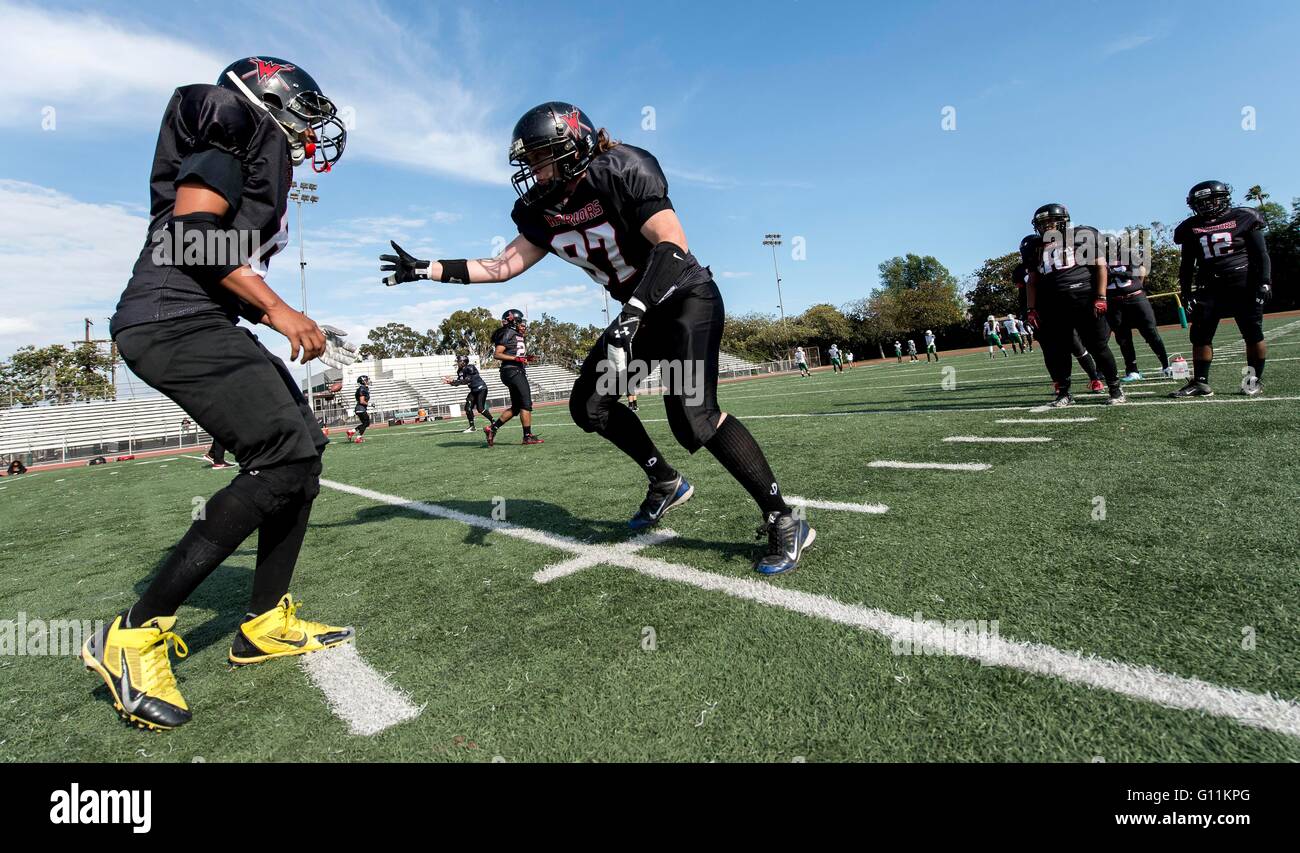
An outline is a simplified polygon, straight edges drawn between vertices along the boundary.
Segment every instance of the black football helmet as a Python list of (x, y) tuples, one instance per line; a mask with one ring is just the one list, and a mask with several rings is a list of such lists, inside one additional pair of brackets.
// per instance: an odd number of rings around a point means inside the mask
[(501, 316), (502, 326), (514, 326), (517, 331), (522, 332), (526, 326), (526, 319), (522, 311), (516, 309), (509, 309)]
[(469, 365), (469, 359), (468, 355), (458, 355), (456, 361), (458, 367), (464, 367)]
[[(518, 169), (512, 177), (512, 184), (526, 205), (536, 204), (571, 181), (582, 175), (597, 152), (597, 132), (591, 120), (576, 106), (563, 102), (547, 102), (529, 110), (516, 122), (509, 151), (509, 163)], [(548, 166), (553, 167), (546, 180), (539, 180), (538, 172)]]
[(1195, 213), (1205, 216), (1213, 216), (1226, 212), (1231, 206), (1232, 188), (1225, 183), (1217, 180), (1207, 180), (1197, 184), (1190, 189), (1186, 200), (1188, 205)]
[(217, 86), (241, 93), (274, 117), (288, 137), (293, 164), (298, 165), (310, 158), (313, 171), (328, 172), (341, 156), (345, 146), (347, 131), (337, 115), (336, 107), (310, 75), (300, 67), (273, 57), (248, 57), (236, 61), (223, 70), (217, 81)]
[(364, 385), (368, 387), (370, 384), (370, 379), (368, 375), (360, 375), (357, 380), (359, 384)]
[(1034, 213), (1031, 223), (1036, 232), (1041, 235), (1053, 230), (1064, 232), (1070, 223), (1070, 215), (1067, 208), (1063, 205), (1058, 203), (1050, 203), (1040, 206)]

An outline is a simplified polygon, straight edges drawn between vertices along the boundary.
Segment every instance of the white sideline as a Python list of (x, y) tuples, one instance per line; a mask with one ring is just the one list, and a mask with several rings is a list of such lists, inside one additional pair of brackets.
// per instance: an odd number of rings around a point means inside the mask
[(882, 468), (912, 470), (976, 471), (983, 471), (990, 470), (992, 466), (986, 463), (946, 463), (912, 462), (885, 460), (874, 460), (867, 465), (871, 468)]
[(351, 734), (367, 736), (374, 735), (397, 724), (418, 717), (424, 707), (415, 705), (407, 695), (390, 684), (387, 678), (376, 671), (365, 662), (352, 643), (301, 657), (300, 666), (323, 693), (332, 712), (346, 723)]
[(785, 499), (788, 504), (813, 508), (840, 511), (845, 511), (869, 514), (882, 514), (888, 512), (888, 507), (882, 504), (860, 503), (815, 500), (796, 496), (786, 496)]
[(1047, 437), (1017, 437), (995, 436), (950, 436), (944, 438), (943, 442), (954, 443), (1042, 443), (1049, 442), (1053, 439)]
[(1179, 710), (1197, 711), (1234, 720), (1241, 724), (1300, 737), (1300, 703), (1165, 673), (1152, 667), (1132, 665), (1034, 643), (949, 632), (940, 624), (933, 625), (861, 605), (850, 605), (826, 596), (797, 591), (777, 584), (710, 573), (605, 545), (593, 546), (572, 539), (442, 507), (322, 479), (322, 486), (376, 501), (459, 522), (565, 550), (580, 556), (604, 553), (606, 563), (652, 577), (688, 585), (873, 632), (884, 638), (950, 650), (953, 654), (989, 666), (997, 666), (1050, 677)]

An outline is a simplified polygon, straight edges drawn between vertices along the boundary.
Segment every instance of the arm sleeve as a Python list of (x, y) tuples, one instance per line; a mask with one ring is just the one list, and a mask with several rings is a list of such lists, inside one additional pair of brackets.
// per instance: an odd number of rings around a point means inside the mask
[(536, 221), (535, 217), (530, 214), (519, 200), (512, 211), (511, 217), (515, 224), (519, 233), (536, 246), (546, 251), (550, 252), (550, 236)]
[(1181, 295), (1185, 299), (1189, 297), (1195, 273), (1197, 261), (1197, 245), (1193, 242), (1182, 243), (1178, 276)]
[(1248, 283), (1257, 286), (1262, 283), (1271, 283), (1271, 263), (1262, 228), (1254, 228), (1246, 234), (1246, 247), (1249, 260)]
[(222, 196), (232, 212), (238, 209), (243, 193), (243, 174), (240, 162), (234, 155), (216, 148), (209, 148), (190, 154), (183, 159), (173, 185), (196, 182), (200, 183)]

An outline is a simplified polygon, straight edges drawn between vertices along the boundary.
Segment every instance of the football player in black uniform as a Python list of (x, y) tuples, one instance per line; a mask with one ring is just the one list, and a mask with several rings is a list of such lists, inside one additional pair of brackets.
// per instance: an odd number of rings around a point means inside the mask
[(1187, 385), (1170, 395), (1177, 398), (1213, 395), (1209, 380), (1215, 331), (1221, 318), (1233, 317), (1246, 344), (1247, 374), (1241, 390), (1248, 396), (1259, 395), (1267, 351), (1262, 325), (1264, 306), (1271, 297), (1271, 267), (1263, 233), (1264, 223), (1257, 211), (1231, 205), (1231, 188), (1221, 181), (1201, 181), (1188, 192), (1187, 203), (1195, 213), (1175, 228), (1174, 241), (1182, 247), (1179, 274), (1181, 295), (1191, 317), (1190, 337), (1193, 345), (1194, 373)]
[(655, 361), (666, 367), (664, 404), (674, 436), (691, 453), (705, 446), (755, 499), (764, 517), (760, 532), (769, 535), (767, 552), (754, 567), (763, 574), (792, 571), (816, 532), (786, 504), (762, 450), (739, 419), (720, 411), (715, 394), (725, 308), (711, 273), (692, 256), (657, 160), (646, 150), (613, 141), (574, 105), (552, 101), (528, 111), (515, 126), (510, 151), (518, 200), (511, 215), (521, 234), (494, 259), (422, 261), (394, 247), (397, 254), (384, 256), (389, 284), (425, 279), (447, 282), (501, 282), (517, 276), (550, 253), (579, 266), (624, 306), (585, 360), (570, 397), (570, 413), (578, 425), (609, 440), (639, 464), (650, 480), (645, 500), (628, 524), (637, 531), (657, 524), (666, 512), (690, 499), (694, 488), (664, 459), (638, 418), (617, 399), (628, 390), (628, 373), (646, 375)]
[(350, 441), (358, 444), (364, 442), (364, 433), (372, 422), (369, 412), (371, 398), (370, 385), (370, 378), (366, 375), (360, 375), (357, 380), (358, 384), (354, 392), (354, 398), (355, 402), (354, 413), (359, 419), (359, 424), (357, 428), (348, 430), (347, 435)]
[[(333, 106), (305, 70), (269, 56), (239, 60), (223, 71), (216, 85), (189, 85), (176, 89), (164, 113), (150, 179), (151, 209), (149, 235), (110, 324), (111, 334), (131, 371), (175, 402), (236, 457), (242, 472), (208, 500), (202, 514), (164, 561), (141, 598), (90, 637), (81, 651), (84, 664), (103, 678), (119, 715), (142, 728), (171, 729), (192, 719), (171, 668), (168, 643), (184, 658), (187, 648), (174, 631), (178, 606), (254, 531), (258, 532), (257, 559), (247, 616), (235, 633), (228, 660), (239, 665), (314, 651), (352, 640), (353, 630), (302, 620), (288, 589), (316, 494), (326, 439), (291, 373), (246, 329), (236, 325), (239, 316), (274, 327), (289, 340), (293, 359), (319, 358), (338, 368), (349, 362), (332, 359), (330, 333), (283, 302), (256, 271), (284, 244), (287, 197), (294, 164), (310, 159), (317, 170), (327, 170), (341, 155), (346, 135)], [(257, 249), (251, 253), (212, 251), (256, 237)]]
[[(1012, 278), (1018, 289), (1020, 316), (1026, 319), (1025, 326), (1029, 352), (1033, 352), (1033, 341), (1038, 332), (1037, 328), (1028, 321), (1027, 292), (1028, 267), (1022, 262), (1012, 269)], [(1091, 390), (1097, 393), (1105, 389), (1096, 368), (1095, 361), (1086, 349), (1075, 330), (1071, 337), (1071, 353), (1077, 360), (1089, 379)], [(1054, 381), (1054, 393), (1059, 396), (1059, 384)], [(1048, 357), (1046, 347), (1043, 348), (1045, 362)]]
[(520, 417), (523, 431), (522, 445), (543, 444), (543, 440), (531, 431), (532, 409), (531, 389), (526, 372), (526, 366), (533, 358), (527, 354), (526, 335), (526, 321), (522, 312), (517, 309), (509, 309), (501, 315), (502, 325), (492, 334), (493, 355), (501, 364), (499, 377), (510, 393), (511, 407), (485, 428), (485, 434), (489, 448), (494, 445), (496, 434), (502, 425), (517, 415)]
[(1114, 359), (1106, 343), (1110, 334), (1105, 318), (1107, 310), (1106, 291), (1107, 281), (1106, 248), (1098, 231), (1088, 226), (1072, 226), (1068, 211), (1063, 204), (1049, 203), (1038, 208), (1031, 221), (1036, 233), (1022, 239), (1020, 250), (1022, 260), (1028, 271), (1026, 285), (1027, 321), (1038, 329), (1048, 369), (1057, 387), (1054, 407), (1070, 405), (1070, 356), (1075, 332), (1100, 369), (1109, 390), (1108, 404), (1126, 403)]
[(475, 411), (480, 414), (491, 423), (492, 417), (487, 405), (488, 386), (480, 374), (478, 369), (467, 355), (457, 356), (457, 374), (454, 378), (450, 376), (443, 376), (443, 383), (453, 386), (467, 385), (467, 394), (464, 406), (469, 425), (464, 432), (475, 433)]
[(1139, 259), (1118, 255), (1108, 259), (1108, 282), (1107, 287), (1108, 309), (1108, 324), (1114, 333), (1125, 362), (1125, 373), (1121, 381), (1129, 382), (1143, 379), (1137, 367), (1132, 330), (1137, 330), (1160, 361), (1162, 375), (1167, 377), (1172, 375), (1165, 346), (1159, 333), (1152, 307), (1145, 291), (1146, 271)]

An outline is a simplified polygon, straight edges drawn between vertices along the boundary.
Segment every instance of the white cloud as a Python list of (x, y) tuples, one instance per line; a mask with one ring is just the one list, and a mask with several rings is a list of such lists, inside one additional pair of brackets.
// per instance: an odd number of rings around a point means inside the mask
[(7, 355), (23, 344), (65, 343), (82, 336), (81, 317), (88, 317), (96, 324), (95, 333), (106, 337), (108, 321), (145, 239), (148, 221), (119, 205), (87, 203), (55, 190), (24, 182), (0, 179), (0, 299), (6, 307), (6, 322), (0, 325), (0, 354)]
[(0, 52), (0, 78), (5, 79), (5, 91), (0, 97), (0, 124), (41, 127), (41, 108), (53, 105), (60, 128), (91, 122), (125, 122), (158, 113), (167, 96), (179, 83), (213, 80), (228, 62), (209, 52), (162, 34), (128, 30), (95, 12), (69, 13), (0, 1), (0, 19), (4, 19), (5, 47)]
[(724, 271), (720, 274), (723, 279), (733, 279), (750, 277), (754, 273), (746, 271)]
[[(244, 49), (249, 29), (278, 31), (277, 43), (312, 44), (312, 57), (330, 57), (307, 66), (332, 99), (355, 119), (344, 158), (375, 160), (479, 182), (505, 183), (510, 175), (506, 160), (508, 130), (492, 126), (490, 105), (500, 100), (466, 82), (454, 58), (444, 56), (436, 45), (456, 42), (453, 31), (444, 38), (418, 37), (409, 24), (392, 20), (381, 7), (371, 4), (334, 17), (263, 7), (264, 21), (219, 22), (202, 28), (204, 48), (169, 34), (121, 24), (94, 11), (55, 10), (0, 0), (6, 47), (0, 53), (0, 78), (6, 81), (0, 97), (0, 126), (41, 128), (42, 108), (53, 105), (58, 128), (156, 120), (168, 94), (178, 85), (215, 80), (222, 69)], [(472, 18), (463, 13), (458, 24), (460, 31), (473, 31)], [(229, 54), (207, 47), (224, 42), (231, 45)]]
[(1152, 35), (1134, 34), (1116, 39), (1104, 46), (1102, 54), (1108, 57), (1123, 52), (1138, 48), (1152, 41), (1156, 37)]

